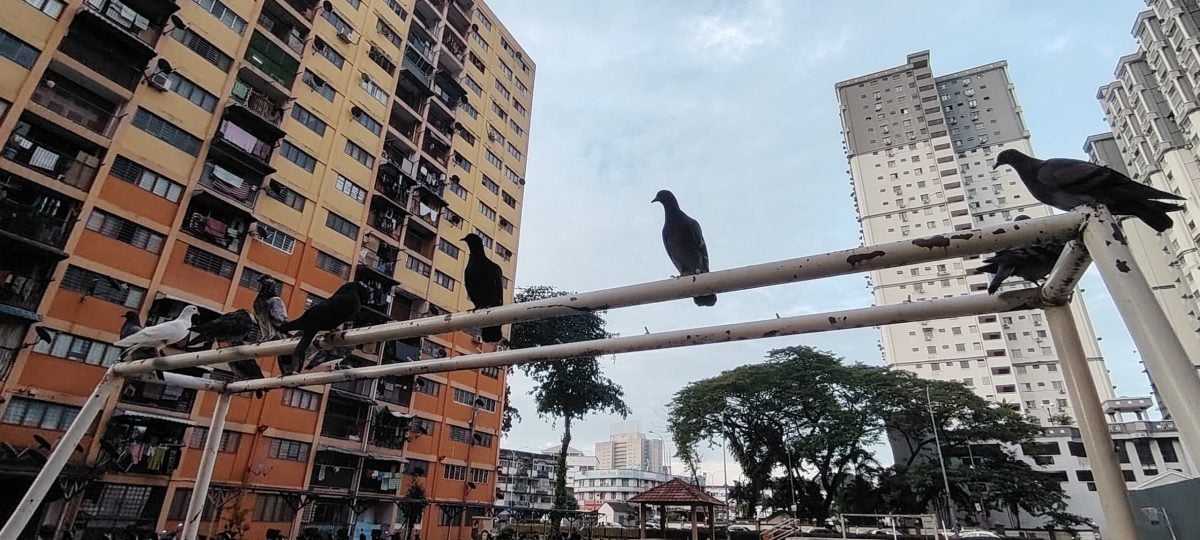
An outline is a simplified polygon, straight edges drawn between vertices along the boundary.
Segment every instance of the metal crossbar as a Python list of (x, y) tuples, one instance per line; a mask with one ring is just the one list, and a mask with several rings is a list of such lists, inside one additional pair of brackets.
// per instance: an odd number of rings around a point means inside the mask
[[(1103, 207), (1082, 207), (1066, 214), (847, 250), (487, 309), (377, 325), (328, 334), (315, 343), (319, 348), (350, 346), (674, 300), (883, 269), (957, 257), (979, 255), (1016, 247), (1070, 241), (1044, 285), (987, 296), (980, 294), (788, 317), (524, 349), (489, 352), (448, 358), (227, 383), (163, 372), (164, 384), (219, 392), (181, 539), (195, 540), (231, 396), (235, 393), (276, 388), (321, 385), (345, 381), (550, 361), (564, 361), (576, 357), (691, 346), (1026, 309), (1045, 309), (1106, 517), (1105, 536), (1137, 539), (1121, 472), (1068, 302), (1091, 257), (1113, 296), (1180, 431), (1181, 442), (1189, 455), (1200, 455), (1200, 402), (1189, 398), (1200, 394), (1200, 379), (1133, 259), (1117, 221)], [(113, 365), (57, 444), (17, 509), (0, 531), (0, 540), (15, 539), (37, 510), (75, 448), (123, 380), (150, 378), (155, 372), (291, 353), (296, 344), (295, 338), (182, 354)]]

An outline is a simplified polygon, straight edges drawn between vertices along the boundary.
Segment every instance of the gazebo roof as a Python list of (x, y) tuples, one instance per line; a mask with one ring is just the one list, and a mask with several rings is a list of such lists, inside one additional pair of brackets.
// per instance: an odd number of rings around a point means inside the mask
[(663, 505), (702, 505), (706, 506), (723, 505), (721, 501), (705, 492), (702, 488), (687, 483), (679, 479), (673, 479), (628, 499), (628, 503), (639, 503)]

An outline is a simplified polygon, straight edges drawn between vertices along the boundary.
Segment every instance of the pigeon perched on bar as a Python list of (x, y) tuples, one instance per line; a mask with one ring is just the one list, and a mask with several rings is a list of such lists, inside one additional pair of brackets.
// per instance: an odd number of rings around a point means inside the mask
[(124, 322), (119, 332), (119, 338), (126, 338), (140, 331), (143, 327), (141, 323), (139, 313), (131, 310), (126, 312), (123, 316)]
[[(231, 345), (241, 345), (256, 329), (256, 323), (248, 312), (244, 308), (222, 315), (210, 321), (192, 327), (190, 331), (198, 334), (188, 344), (205, 343), (206, 348), (215, 343), (227, 343)], [(243, 380), (263, 378), (264, 374), (254, 358), (229, 362), (230, 367), (238, 378)], [(260, 398), (263, 392), (259, 390), (255, 394)]]
[[(664, 206), (665, 218), (662, 234), (664, 244), (669, 258), (682, 276), (699, 274), (709, 272), (709, 257), (700, 224), (681, 210), (674, 194), (668, 190), (660, 190), (651, 202), (659, 202)], [(715, 294), (693, 297), (696, 306), (714, 306), (718, 300)]]
[(1006, 149), (997, 156), (994, 168), (1009, 164), (1016, 171), (1034, 198), (1045, 204), (1068, 211), (1085, 204), (1103, 204), (1115, 215), (1129, 215), (1136, 216), (1156, 231), (1162, 232), (1170, 228), (1174, 222), (1166, 213), (1182, 210), (1182, 206), (1153, 199), (1183, 200), (1183, 197), (1139, 183), (1112, 169), (1085, 161), (1065, 158), (1042, 160), (1028, 156), (1014, 149)]
[[(999, 251), (993, 256), (982, 261), (986, 263), (973, 271), (977, 274), (984, 273), (994, 274), (987, 290), (989, 295), (996, 293), (1003, 281), (1014, 275), (1031, 282), (1038, 283), (1049, 275), (1065, 247), (1065, 241), (1048, 245), (1033, 245)], [(1016, 216), (1015, 221), (1021, 221), (1030, 219), (1027, 215)]]
[(144, 328), (114, 343), (113, 345), (126, 348), (121, 354), (122, 358), (127, 358), (133, 351), (144, 348), (153, 348), (158, 356), (162, 356), (162, 349), (166, 346), (183, 340), (188, 337), (192, 323), (192, 319), (199, 311), (197, 307), (187, 304), (176, 319)]
[[(464, 285), (469, 299), (476, 310), (503, 305), (503, 279), (502, 270), (499, 265), (487, 257), (485, 247), (480, 236), (471, 232), (461, 239), (468, 247), (468, 258), (464, 273)], [(482, 341), (495, 344), (503, 339), (502, 326), (493, 326), (480, 329)]]
[(269, 276), (264, 275), (258, 279), (259, 285), (258, 293), (253, 303), (254, 313), (259, 329), (259, 341), (277, 340), (280, 336), (278, 328), (287, 322), (288, 316), (285, 304), (279, 296), (279, 283)]
[(354, 318), (361, 309), (362, 302), (368, 292), (365, 286), (356, 282), (345, 283), (329, 298), (313, 305), (299, 317), (282, 325), (277, 329), (281, 332), (301, 331), (300, 340), (286, 366), (283, 360), (285, 356), (280, 356), (280, 368), (285, 375), (295, 373), (303, 363), (308, 349), (318, 332), (331, 331)]

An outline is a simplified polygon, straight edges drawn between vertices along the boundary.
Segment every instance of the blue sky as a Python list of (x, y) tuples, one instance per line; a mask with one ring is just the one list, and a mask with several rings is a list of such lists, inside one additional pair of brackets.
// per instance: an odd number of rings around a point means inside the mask
[[(518, 285), (545, 284), (581, 291), (664, 278), (674, 273), (661, 244), (662, 208), (649, 202), (658, 189), (673, 189), (686, 212), (702, 222), (714, 270), (852, 247), (859, 242), (833, 87), (836, 82), (903, 63), (908, 52), (930, 49), (936, 75), (1006, 59), (1039, 156), (1081, 157), (1085, 137), (1108, 129), (1094, 93), (1111, 79), (1118, 58), (1137, 48), (1129, 33), (1142, 2), (885, 2), (681, 1), (609, 0), (605, 2), (493, 0), (489, 4), (538, 64), (517, 281)], [(607, 373), (627, 390), (627, 401), (644, 429), (665, 427), (667, 402), (686, 383), (759, 359), (771, 348), (807, 343), (855, 361), (880, 365), (876, 330), (865, 330), (633, 354), (602, 360)], [(632, 334), (867, 306), (872, 302), (863, 277), (855, 276), (722, 295), (716, 308), (700, 309), (687, 300), (608, 313), (611, 331)], [(1089, 275), (1084, 283), (1086, 299), (1119, 394), (1140, 395), (1149, 391), (1134, 348), (1097, 276)], [(558, 441), (559, 427), (535, 417), (526, 379), (517, 376), (512, 397), (526, 416), (505, 441), (506, 448), (539, 449)], [(573, 445), (590, 451), (592, 442), (606, 439), (612, 417), (592, 416), (576, 427)], [(705, 470), (721, 480), (720, 448), (705, 452)]]

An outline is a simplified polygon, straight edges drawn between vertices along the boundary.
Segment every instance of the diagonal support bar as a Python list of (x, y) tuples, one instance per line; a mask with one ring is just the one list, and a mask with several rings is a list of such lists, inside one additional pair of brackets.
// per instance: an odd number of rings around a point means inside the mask
[[(1072, 212), (1011, 224), (1007, 223), (949, 234), (863, 247), (695, 275), (643, 283), (566, 296), (475, 311), (369, 326), (332, 334), (318, 341), (319, 346), (347, 346), (445, 333), (466, 328), (475, 328), (660, 302), (864, 272), (961, 256), (972, 256), (1015, 247), (1068, 241), (1076, 237), (1084, 218), (1081, 214)], [(297, 340), (286, 339), (117, 364), (113, 369), (123, 375), (223, 363), (236, 360), (292, 353)]]
[(1054, 267), (1042, 286), (1043, 298), (1048, 305), (1064, 305), (1070, 301), (1071, 296), (1083, 275), (1090, 266), (1091, 258), (1082, 242), (1077, 240), (1068, 242)]
[(209, 487), (222, 439), (227, 416), (232, 396), (226, 392), (218, 395), (200, 463), (185, 518), (182, 540), (197, 540), (199, 527), (202, 520), (203, 512), (207, 500)]
[(272, 388), (312, 386), (387, 376), (403, 376), (523, 364), (548, 360), (568, 360), (572, 358), (652, 350), (784, 336), (1007, 311), (1036, 309), (1042, 306), (1039, 288), (1028, 288), (998, 294), (994, 296), (973, 295), (756, 321), (641, 335), (466, 355), (452, 358), (370, 366), (350, 369), (235, 382), (226, 384), (226, 391), (233, 393)]

